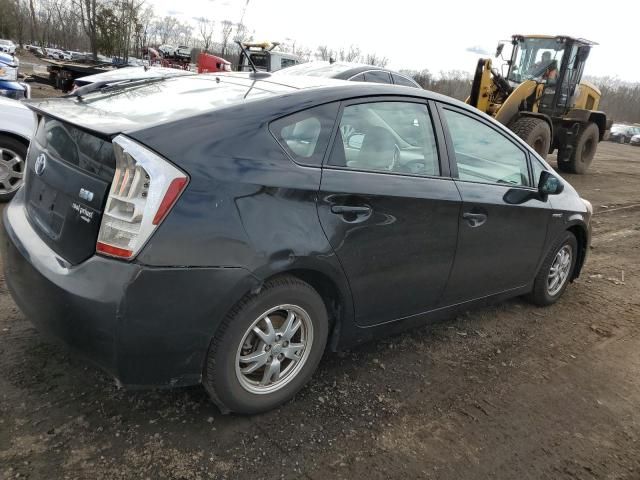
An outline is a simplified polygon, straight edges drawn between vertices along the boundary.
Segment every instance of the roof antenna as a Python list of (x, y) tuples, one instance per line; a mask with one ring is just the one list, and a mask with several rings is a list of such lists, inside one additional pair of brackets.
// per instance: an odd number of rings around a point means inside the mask
[[(251, 58), (249, 54), (240, 40), (236, 40), (236, 42), (235, 42), (239, 47), (241, 51), (241, 56), (244, 55), (247, 59), (252, 69), (254, 74), (258, 73), (257, 69)], [(244, 64), (243, 66), (241, 62), (242, 68), (243, 70), (244, 68)]]

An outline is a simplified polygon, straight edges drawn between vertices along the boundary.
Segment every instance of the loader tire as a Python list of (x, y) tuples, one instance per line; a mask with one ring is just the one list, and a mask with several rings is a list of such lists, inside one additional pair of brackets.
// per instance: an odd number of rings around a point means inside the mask
[(541, 118), (525, 117), (521, 117), (512, 123), (509, 127), (512, 131), (529, 145), (545, 160), (550, 150), (551, 142), (551, 130), (547, 122)]
[(599, 139), (599, 131), (598, 126), (594, 123), (590, 122), (586, 126), (579, 134), (576, 142), (576, 146), (571, 155), (568, 161), (558, 162), (558, 167), (560, 171), (568, 173), (581, 174), (586, 173), (595, 156)]

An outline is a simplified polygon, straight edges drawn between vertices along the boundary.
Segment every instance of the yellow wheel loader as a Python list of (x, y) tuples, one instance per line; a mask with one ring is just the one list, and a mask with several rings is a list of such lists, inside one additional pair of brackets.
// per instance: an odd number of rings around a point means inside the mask
[[(591, 48), (595, 43), (587, 40), (565, 36), (513, 35), (511, 56), (506, 62), (507, 71), (506, 76), (493, 67), (491, 59), (479, 59), (470, 94), (467, 102), (504, 124), (531, 146), (544, 158), (557, 149), (558, 167), (561, 172), (584, 174), (594, 158), (598, 142), (602, 140), (612, 124), (604, 112), (598, 110), (601, 93), (596, 86), (586, 81), (581, 81), (584, 68)], [(499, 43), (495, 57), (502, 57), (504, 43)]]

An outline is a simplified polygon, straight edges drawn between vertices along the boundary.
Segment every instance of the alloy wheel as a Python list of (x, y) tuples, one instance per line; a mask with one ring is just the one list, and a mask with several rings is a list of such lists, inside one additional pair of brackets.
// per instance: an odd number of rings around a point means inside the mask
[(299, 306), (287, 304), (273, 307), (258, 317), (246, 331), (237, 350), (235, 366), (237, 379), (244, 389), (255, 394), (265, 394), (272, 393), (282, 388), (295, 378), (307, 361), (313, 342), (313, 325), (310, 317), (306, 311)]
[(8, 148), (4, 148), (0, 147), (0, 196), (12, 193), (18, 189), (22, 183), (24, 172), (24, 160), (20, 154)]
[(564, 245), (556, 254), (549, 271), (547, 282), (547, 290), (549, 295), (553, 297), (560, 292), (568, 279), (572, 263), (572, 249), (570, 245)]

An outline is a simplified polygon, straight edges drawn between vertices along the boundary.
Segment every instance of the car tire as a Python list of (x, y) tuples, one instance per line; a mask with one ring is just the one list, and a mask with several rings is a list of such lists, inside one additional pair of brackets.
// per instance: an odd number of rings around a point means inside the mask
[[(547, 306), (556, 302), (563, 294), (571, 280), (575, 268), (578, 250), (578, 246), (576, 238), (573, 233), (567, 231), (549, 252), (544, 260), (534, 281), (533, 289), (527, 298), (532, 303), (539, 306)], [(553, 283), (554, 277), (560, 283)], [(567, 251), (569, 255), (568, 260), (566, 257)]]
[(15, 194), (23, 182), (23, 176), (24, 176), (28, 146), (24, 143), (10, 136), (0, 134), (0, 202), (8, 202)]
[(566, 161), (558, 162), (558, 167), (562, 172), (578, 174), (584, 174), (586, 173), (596, 154), (599, 138), (599, 130), (597, 124), (589, 122), (586, 126), (579, 134), (577, 139), (575, 148), (571, 154), (570, 160)]
[(521, 117), (508, 126), (516, 135), (522, 139), (529, 145), (545, 160), (549, 153), (551, 142), (551, 130), (547, 122), (543, 119), (530, 117)]
[[(326, 307), (320, 295), (308, 284), (293, 276), (280, 276), (264, 284), (259, 293), (248, 294), (228, 314), (214, 336), (208, 351), (204, 369), (203, 384), (209, 395), (223, 413), (233, 412), (245, 414), (253, 414), (267, 411), (291, 399), (309, 380), (320, 362), (327, 342), (329, 322)], [(293, 316), (293, 327), (299, 322), (298, 328), (294, 331), (285, 327)], [(273, 374), (276, 370), (281, 374), (279, 379)], [(300, 345), (304, 346), (294, 352)]]

